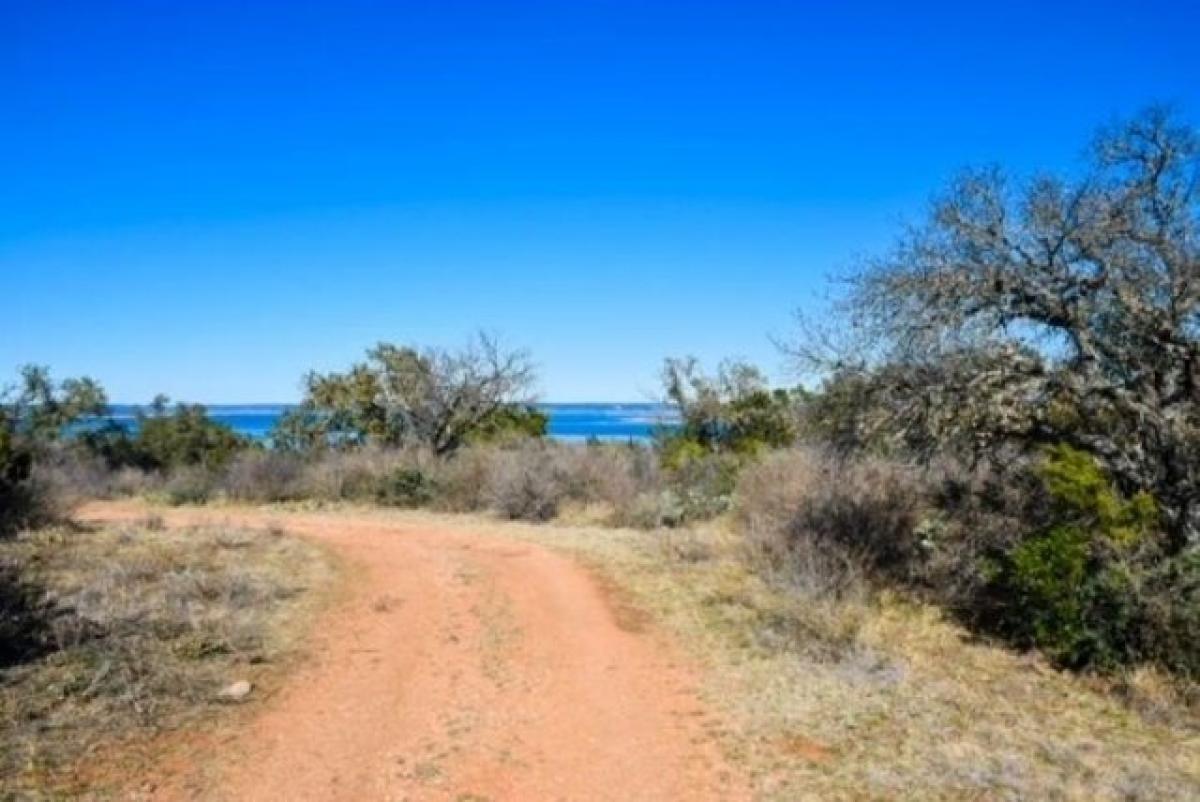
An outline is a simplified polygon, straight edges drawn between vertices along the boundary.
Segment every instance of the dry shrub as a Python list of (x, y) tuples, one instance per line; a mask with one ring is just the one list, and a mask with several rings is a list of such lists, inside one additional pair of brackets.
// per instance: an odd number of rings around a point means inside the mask
[(121, 467), (112, 472), (109, 477), (109, 496), (114, 497), (133, 497), (150, 494), (160, 488), (163, 480), (160, 475), (147, 472), (139, 468), (131, 467)]
[(79, 449), (60, 443), (50, 443), (39, 449), (30, 461), (28, 474), (12, 477), (4, 476), (4, 466), (0, 466), (0, 536), (22, 529), (47, 525), (64, 520), (74, 507), (86, 499), (108, 495), (109, 472), (102, 462)]
[[(179, 479), (168, 494), (167, 488), (174, 476), (130, 466), (112, 468), (99, 457), (72, 443), (56, 443), (42, 453), (35, 463), (29, 482), (29, 492), (36, 496), (41, 506), (37, 524), (59, 520), (81, 503), (90, 499), (126, 497), (159, 493), (176, 496), (180, 502), (206, 500), (212, 488), (199, 489), (198, 469), (191, 469), (192, 474)], [(212, 485), (212, 477), (202, 484)]]
[(91, 498), (110, 496), (111, 473), (103, 461), (81, 449), (61, 444), (56, 444), (39, 456), (34, 465), (32, 480), (55, 508), (68, 511), (82, 501)]
[(55, 491), (36, 496), (46, 501), (150, 494), (173, 504), (201, 504), (218, 497), (257, 503), (297, 500), (373, 502), (392, 506), (427, 507), (460, 512), (492, 510), (512, 519), (543, 520), (556, 516), (564, 503), (577, 504), (596, 520), (619, 526), (653, 527), (690, 520), (688, 494), (668, 484), (659, 467), (657, 453), (649, 447), (611, 444), (568, 444), (542, 439), (524, 439), (495, 443), (476, 443), (440, 457), (418, 448), (378, 448), (332, 449), (304, 455), (286, 451), (251, 449), (240, 452), (218, 471), (186, 466), (162, 474), (128, 467), (109, 471), (94, 458), (54, 463), (45, 468), (42, 484)]
[(611, 525), (641, 528), (654, 528), (675, 522), (680, 517), (678, 500), (668, 489), (655, 450), (645, 446), (590, 443), (586, 445), (548, 443), (544, 458), (552, 462), (554, 475), (558, 476), (567, 499), (596, 510), (596, 519)]
[(299, 456), (285, 452), (260, 450), (248, 450), (240, 453), (234, 458), (226, 470), (222, 479), (222, 488), (230, 498), (243, 501), (264, 502), (276, 502), (299, 498), (302, 494), (300, 481), (305, 465)]
[(746, 469), (739, 479), (735, 510), (754, 560), (766, 570), (821, 593), (840, 595), (859, 585), (862, 578), (907, 583), (922, 571), (927, 551), (921, 534), (926, 495), (923, 485), (911, 468), (878, 459), (844, 460), (805, 450), (777, 452)]
[(215, 474), (201, 467), (184, 467), (176, 470), (166, 478), (161, 487), (161, 492), (165, 501), (171, 505), (204, 504), (214, 497), (219, 479)]
[(166, 531), (130, 526), (95, 531), (59, 530), (31, 533), (0, 545), (0, 560), (26, 598), (26, 649), (0, 675), (0, 786), (20, 799), (42, 793), (51, 799), (70, 794), (54, 785), (56, 773), (103, 743), (183, 725), (217, 706), (219, 690), (235, 678), (257, 679), (291, 649), (302, 604), (308, 590), (325, 582), (329, 569), (320, 551), (298, 539), (274, 537), (262, 532), (216, 528)]
[(1145, 720), (1179, 727), (1200, 725), (1200, 685), (1150, 666), (1141, 666), (1122, 673), (1114, 680), (1112, 688), (1123, 700)]
[(557, 444), (554, 449), (561, 473), (566, 477), (568, 492), (573, 499), (586, 503), (601, 504), (617, 513), (634, 505), (639, 495), (648, 489), (661, 485), (661, 479), (656, 456), (650, 449), (641, 446), (594, 444), (582, 445)]
[(446, 459), (428, 464), (433, 506), (447, 511), (475, 511), (490, 509), (508, 518), (541, 521), (555, 517), (567, 501), (594, 507), (611, 523), (627, 526), (637, 514), (642, 498), (660, 482), (653, 452), (646, 448), (609, 445), (580, 445), (541, 440), (525, 440), (503, 446), (483, 444), (462, 449)]
[[(457, 500), (450, 509), (477, 508), (481, 504), (509, 518), (542, 521), (555, 517), (566, 502), (597, 508), (608, 522), (623, 525), (650, 518), (639, 514), (646, 495), (656, 495), (661, 482), (654, 453), (644, 447), (597, 444), (582, 445), (530, 440), (502, 449), (472, 448), (451, 459), (449, 476), (443, 476), (438, 488), (441, 494)], [(483, 498), (473, 497), (463, 480), (486, 487)], [(475, 507), (467, 507), (462, 500), (465, 495)], [(647, 525), (658, 525), (657, 517)]]
[(433, 505), (442, 510), (454, 512), (473, 512), (485, 509), (489, 503), (489, 488), (496, 460), (500, 452), (498, 448), (481, 445), (462, 449), (436, 465), (434, 479), (436, 490)]
[(662, 527), (676, 527), (686, 518), (678, 497), (672, 490), (651, 486), (650, 490), (639, 492), (620, 506), (614, 508), (608, 522), (614, 526), (641, 529), (652, 529)]
[(938, 513), (927, 528), (927, 535), (935, 545), (930, 556), (929, 575), (938, 597), (954, 609), (972, 605), (990, 580), (985, 569), (987, 556), (1012, 550), (1031, 529), (1045, 524), (1049, 519), (1045, 487), (1014, 457), (1008, 470), (1002, 471), (985, 462), (971, 469), (951, 459), (933, 463), (928, 473), (932, 504)]
[(552, 449), (540, 446), (499, 451), (492, 462), (487, 491), (490, 507), (507, 518), (534, 521), (548, 521), (556, 516), (563, 502), (569, 498), (568, 477)]
[(325, 452), (305, 465), (302, 476), (299, 480), (299, 492), (302, 497), (326, 501), (365, 501), (377, 499), (381, 485), (386, 478), (399, 472), (421, 470), (429, 458), (424, 453), (413, 450), (366, 448), (354, 450), (337, 450)]

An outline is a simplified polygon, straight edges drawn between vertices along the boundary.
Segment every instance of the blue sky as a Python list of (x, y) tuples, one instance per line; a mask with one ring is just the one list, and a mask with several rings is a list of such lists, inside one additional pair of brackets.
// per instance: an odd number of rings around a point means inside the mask
[(656, 369), (665, 355), (748, 357), (786, 378), (769, 335), (786, 335), (796, 307), (819, 309), (829, 275), (888, 245), (903, 222), (918, 219), (929, 195), (962, 165), (997, 162), (1021, 171), (1076, 168), (1093, 128), (1155, 100), (1174, 103), (1194, 123), (1200, 113), (1198, 14), (1193, 3), (815, 4), (768, 2), (176, 2), (68, 3), (0, 0), (0, 277), (5, 302), (0, 375), (25, 362), (47, 363), (60, 375), (93, 374), (117, 401), (143, 401), (160, 391), (191, 402), (295, 400), (304, 370), (342, 368), (378, 339), (454, 345), (481, 326), (534, 351), (546, 400), (643, 400), (656, 390)]

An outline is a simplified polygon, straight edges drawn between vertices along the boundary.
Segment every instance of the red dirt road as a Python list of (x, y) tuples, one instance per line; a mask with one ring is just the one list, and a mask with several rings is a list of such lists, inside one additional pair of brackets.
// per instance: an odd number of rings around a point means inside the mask
[[(259, 526), (277, 522), (291, 532), (332, 547), (348, 568), (345, 591), (314, 625), (309, 658), (236, 734), (152, 781), (150, 798), (245, 801), (566, 802), (610, 800), (624, 802), (739, 800), (750, 798), (742, 782), (725, 762), (710, 732), (715, 724), (697, 702), (694, 676), (663, 637), (635, 617), (617, 614), (591, 575), (568, 558), (526, 543), (391, 521), (368, 514), (185, 510), (165, 514), (169, 526), (207, 521)], [(134, 504), (98, 503), (83, 509), (81, 518), (109, 521), (142, 517), (147, 510)]]

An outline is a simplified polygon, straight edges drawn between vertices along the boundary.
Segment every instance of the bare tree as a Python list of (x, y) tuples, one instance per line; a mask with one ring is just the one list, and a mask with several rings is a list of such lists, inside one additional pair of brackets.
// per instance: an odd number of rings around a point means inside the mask
[[(1101, 132), (1094, 145), (1090, 171), (1078, 181), (1043, 176), (1019, 185), (994, 168), (962, 175), (934, 204), (929, 221), (907, 233), (892, 254), (867, 264), (853, 276), (844, 309), (848, 328), (862, 335), (864, 358), (816, 359), (840, 378), (868, 379), (879, 402), (872, 407), (877, 423), (929, 444), (952, 444), (980, 453), (995, 453), (1001, 444), (1069, 443), (1096, 456), (1127, 491), (1147, 490), (1159, 501), (1177, 548), (1200, 539), (1200, 155), (1196, 132), (1162, 109), (1151, 109), (1129, 122)], [(810, 340), (796, 349), (802, 357), (813, 358)]]

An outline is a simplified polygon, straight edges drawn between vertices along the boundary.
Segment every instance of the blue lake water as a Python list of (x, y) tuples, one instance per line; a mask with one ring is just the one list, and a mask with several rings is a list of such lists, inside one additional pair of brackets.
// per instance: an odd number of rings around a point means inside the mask
[[(568, 441), (583, 441), (593, 438), (604, 441), (644, 441), (649, 439), (658, 427), (671, 424), (674, 420), (672, 409), (660, 404), (649, 403), (601, 404), (576, 403), (572, 404), (545, 403), (536, 405), (549, 416), (549, 434), (552, 438)], [(207, 407), (210, 417), (229, 426), (240, 434), (257, 439), (266, 438), (281, 415), (289, 409), (289, 405), (271, 404), (215, 404)], [(128, 405), (113, 405), (111, 412), (116, 420), (132, 420), (136, 408)]]

